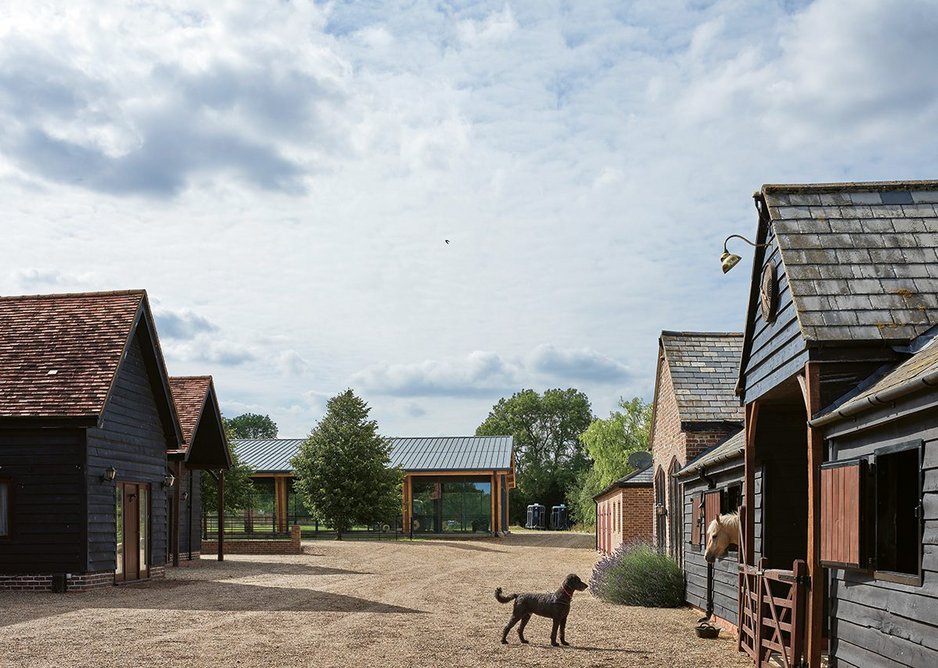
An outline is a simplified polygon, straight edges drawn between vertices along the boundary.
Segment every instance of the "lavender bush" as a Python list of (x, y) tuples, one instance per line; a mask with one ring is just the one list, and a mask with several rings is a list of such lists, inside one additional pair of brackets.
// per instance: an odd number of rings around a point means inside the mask
[(678, 564), (668, 556), (660, 553), (649, 544), (640, 542), (621, 546), (613, 553), (602, 558), (594, 567), (589, 583), (592, 593), (612, 603), (650, 607), (680, 607), (684, 601), (684, 576)]

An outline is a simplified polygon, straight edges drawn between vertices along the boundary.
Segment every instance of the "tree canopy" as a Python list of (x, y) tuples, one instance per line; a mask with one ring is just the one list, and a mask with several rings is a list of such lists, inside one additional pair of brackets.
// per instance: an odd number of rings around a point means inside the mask
[(295, 486), (305, 503), (322, 523), (335, 528), (338, 539), (354, 525), (388, 521), (400, 513), (402, 475), (399, 469), (389, 468), (390, 444), (379, 435), (377, 422), (369, 419), (370, 407), (350, 389), (328, 400), (326, 414), (312, 431), (291, 462), (296, 476)]
[(278, 428), (275, 422), (267, 415), (261, 415), (253, 413), (245, 413), (230, 419), (224, 419), (226, 429), (230, 429), (233, 438), (242, 439), (272, 439), (277, 438), (278, 432)]
[(593, 417), (588, 397), (578, 389), (547, 389), (543, 394), (526, 389), (498, 401), (485, 420), (476, 430), (476, 436), (501, 435), (513, 435), (516, 459), (517, 488), (513, 490), (510, 507), (513, 521), (520, 521), (528, 504), (536, 502), (549, 506), (562, 503), (580, 472), (590, 465), (578, 436), (590, 425)]
[(580, 473), (568, 496), (568, 501), (573, 509), (576, 521), (588, 525), (595, 524), (595, 506), (593, 497), (614, 481), (633, 471), (627, 459), (634, 452), (648, 449), (650, 429), (651, 405), (637, 397), (627, 401), (620, 398), (619, 407), (623, 410), (611, 412), (607, 419), (596, 418), (579, 437), (586, 452), (594, 464)]

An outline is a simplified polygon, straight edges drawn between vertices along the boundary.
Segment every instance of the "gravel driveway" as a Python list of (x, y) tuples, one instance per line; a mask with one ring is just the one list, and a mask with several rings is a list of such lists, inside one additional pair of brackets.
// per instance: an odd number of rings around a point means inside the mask
[(497, 604), (492, 591), (500, 585), (508, 592), (554, 590), (566, 572), (576, 572), (586, 581), (595, 559), (590, 536), (551, 534), (520, 534), (497, 540), (388, 542), (318, 541), (306, 544), (304, 556), (228, 556), (223, 564), (206, 557), (196, 567), (167, 569), (167, 578), (145, 584), (65, 595), (0, 592), (0, 666), (275, 666), (381, 666), (668, 666), (748, 666), (731, 639), (699, 640), (692, 633), (697, 614), (689, 609), (655, 610), (609, 605), (584, 592), (576, 594), (566, 633), (572, 647), (554, 648), (549, 645), (550, 620), (533, 618), (525, 634), (532, 644), (522, 647), (513, 633), (510, 646), (499, 643), (501, 629), (510, 615), (510, 605)]

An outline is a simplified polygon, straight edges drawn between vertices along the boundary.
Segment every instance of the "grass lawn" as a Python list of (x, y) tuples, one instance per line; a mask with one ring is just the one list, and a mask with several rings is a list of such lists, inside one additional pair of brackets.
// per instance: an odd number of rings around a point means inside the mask
[(316, 541), (305, 544), (306, 554), (289, 556), (229, 556), (221, 563), (207, 557), (194, 567), (167, 569), (167, 578), (142, 585), (111, 587), (89, 593), (51, 594), (0, 592), (0, 666), (46, 667), (79, 666), (273, 666), (277, 668), (320, 666), (351, 668), (362, 666), (542, 666), (743, 667), (748, 665), (728, 637), (713, 641), (698, 640), (692, 631), (698, 614), (688, 609), (654, 610), (614, 606), (593, 598), (588, 592), (576, 594), (567, 628), (571, 648), (554, 648), (549, 645), (550, 620), (534, 617), (525, 631), (531, 645), (521, 646), (513, 633), (507, 646), (498, 642), (512, 606), (499, 604), (492, 595), (497, 585), (507, 592), (554, 590), (566, 573), (574, 572), (587, 580), (595, 558), (590, 534), (521, 532), (499, 539), (447, 541)]

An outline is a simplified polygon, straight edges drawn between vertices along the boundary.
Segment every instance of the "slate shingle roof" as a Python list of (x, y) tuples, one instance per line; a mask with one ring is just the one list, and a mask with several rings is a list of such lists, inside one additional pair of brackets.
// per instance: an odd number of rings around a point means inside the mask
[(90, 417), (99, 415), (102, 411), (138, 312), (146, 297), (145, 290), (119, 292), (0, 297), (0, 417)]
[(212, 383), (212, 376), (192, 376), (188, 377), (170, 377), (169, 381), (172, 395), (175, 403), (184, 441), (180, 449), (184, 451), (191, 444), (194, 433), (202, 414), (208, 393)]
[(437, 470), (510, 470), (513, 441), (512, 436), (492, 436), (488, 437), (438, 437), (416, 438), (391, 438), (391, 463), (406, 471)]
[(697, 332), (662, 331), (660, 341), (670, 372), (677, 401), (680, 418), (683, 423), (702, 422), (743, 422), (743, 411), (735, 392), (743, 341), (742, 333)]
[(595, 500), (607, 494), (611, 491), (618, 488), (652, 486), (653, 484), (653, 466), (650, 464), (644, 468), (634, 471), (615, 481), (593, 497)]
[(814, 342), (876, 340), (908, 342), (938, 322), (938, 181), (914, 181), (800, 185), (764, 185), (762, 190), (791, 289), (803, 337)]
[[(489, 437), (440, 437), (418, 438), (389, 438), (391, 449), (390, 459), (392, 466), (398, 466), (406, 471), (449, 470), (510, 470), (513, 438), (509, 436)], [(292, 473), (290, 462), (305, 439), (279, 439), (251, 440), (237, 439), (232, 444), (241, 461), (250, 465), (258, 472), (277, 473)]]
[(677, 478), (686, 478), (704, 469), (737, 459), (742, 461), (745, 445), (745, 430), (741, 430), (723, 442), (704, 452), (689, 463), (677, 473)]

